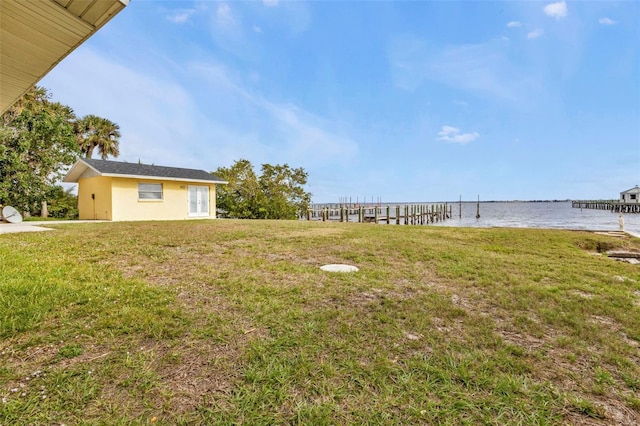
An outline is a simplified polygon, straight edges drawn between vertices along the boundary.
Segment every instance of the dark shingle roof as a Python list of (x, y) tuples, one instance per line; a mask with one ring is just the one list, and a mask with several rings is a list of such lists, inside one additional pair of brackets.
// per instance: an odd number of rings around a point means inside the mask
[(81, 160), (101, 174), (158, 178), (165, 178), (219, 182), (225, 181), (217, 176), (203, 170), (170, 167), (133, 163), (119, 162), (107, 160), (89, 159), (83, 159)]

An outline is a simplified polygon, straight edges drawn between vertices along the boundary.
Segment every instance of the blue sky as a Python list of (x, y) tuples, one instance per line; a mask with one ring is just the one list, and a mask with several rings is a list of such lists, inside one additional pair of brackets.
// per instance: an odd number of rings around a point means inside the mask
[(636, 1), (509, 1), (505, 2), (457, 1), (172, 1), (132, 0), (122, 12), (63, 61), (39, 83), (52, 91), (53, 99), (71, 106), (78, 115), (98, 114), (121, 125), (121, 155), (117, 160), (212, 170), (244, 157), (255, 165), (287, 163), (307, 170), (314, 202), (336, 202), (342, 197), (381, 199), (386, 202), (464, 200), (506, 200), (612, 198), (640, 182), (640, 3)]

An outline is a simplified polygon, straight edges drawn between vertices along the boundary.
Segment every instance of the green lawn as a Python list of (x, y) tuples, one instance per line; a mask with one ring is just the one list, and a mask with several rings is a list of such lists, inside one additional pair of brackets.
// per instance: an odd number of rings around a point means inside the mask
[[(599, 252), (618, 247), (640, 251), (640, 239), (610, 237), (586, 232), (502, 229), (467, 229), (320, 222), (211, 220), (207, 221), (75, 224), (54, 225), (55, 232), (0, 235), (0, 425), (65, 424), (433, 424), (640, 424), (640, 266), (616, 261)], [(326, 273), (318, 267), (331, 262), (358, 265), (360, 272), (349, 274)]]

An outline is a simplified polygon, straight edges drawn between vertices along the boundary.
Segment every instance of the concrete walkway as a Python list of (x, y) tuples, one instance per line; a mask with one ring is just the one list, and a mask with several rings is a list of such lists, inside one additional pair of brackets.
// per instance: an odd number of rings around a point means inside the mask
[(17, 223), (9, 223), (0, 221), (0, 234), (13, 233), (50, 231), (54, 229), (45, 227), (48, 225), (59, 224), (95, 223), (105, 222), (106, 221), (90, 220), (64, 220), (62, 221), (32, 221)]

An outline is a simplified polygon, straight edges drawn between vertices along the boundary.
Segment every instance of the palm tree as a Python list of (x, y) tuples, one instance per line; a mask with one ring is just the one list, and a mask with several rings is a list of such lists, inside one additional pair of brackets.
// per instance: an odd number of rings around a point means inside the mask
[(76, 137), (82, 153), (88, 158), (92, 158), (93, 153), (96, 148), (104, 161), (108, 156), (117, 157), (119, 154), (119, 138), (121, 135), (118, 125), (107, 119), (92, 115), (88, 115), (76, 121), (75, 125)]

